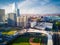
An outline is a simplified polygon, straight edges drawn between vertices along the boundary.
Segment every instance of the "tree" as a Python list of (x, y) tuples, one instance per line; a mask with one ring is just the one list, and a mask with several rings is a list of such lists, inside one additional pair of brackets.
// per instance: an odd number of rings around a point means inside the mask
[(53, 30), (58, 32), (58, 26), (56, 25), (56, 21), (53, 21)]
[(57, 20), (56, 25), (60, 31), (60, 22), (58, 21)]

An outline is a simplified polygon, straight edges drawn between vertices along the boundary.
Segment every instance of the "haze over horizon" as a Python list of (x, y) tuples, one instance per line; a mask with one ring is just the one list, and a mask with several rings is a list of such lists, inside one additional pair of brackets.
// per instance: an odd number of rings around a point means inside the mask
[(0, 9), (5, 9), (7, 11), (4, 13), (7, 13), (5, 14), (10, 13), (15, 11), (15, 8), (14, 3), (16, 2), (17, 3), (16, 7), (20, 9), (20, 14), (60, 14), (60, 0), (0, 0)]

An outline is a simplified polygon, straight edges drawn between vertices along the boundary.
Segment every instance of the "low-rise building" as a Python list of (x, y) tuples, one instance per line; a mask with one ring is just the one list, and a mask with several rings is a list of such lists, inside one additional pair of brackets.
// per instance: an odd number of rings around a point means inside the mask
[(53, 23), (43, 22), (39, 22), (41, 23), (37, 23), (35, 27), (34, 25), (34, 28), (45, 30), (46, 28), (51, 29), (53, 28)]

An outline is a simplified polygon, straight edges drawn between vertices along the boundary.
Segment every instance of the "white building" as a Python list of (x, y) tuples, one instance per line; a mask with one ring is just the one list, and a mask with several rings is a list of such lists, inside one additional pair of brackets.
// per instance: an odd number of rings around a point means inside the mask
[(32, 28), (36, 25), (36, 21), (32, 22), (30, 22), (30, 24)]
[(17, 26), (20, 27), (26, 27), (28, 22), (28, 17), (26, 16), (21, 16), (17, 17)]
[(52, 29), (53, 27), (53, 23), (50, 23), (46, 22), (45, 24), (46, 28), (48, 28)]
[(38, 23), (35, 27), (35, 28), (45, 30), (47, 28), (52, 29), (53, 27), (53, 23), (43, 22)]

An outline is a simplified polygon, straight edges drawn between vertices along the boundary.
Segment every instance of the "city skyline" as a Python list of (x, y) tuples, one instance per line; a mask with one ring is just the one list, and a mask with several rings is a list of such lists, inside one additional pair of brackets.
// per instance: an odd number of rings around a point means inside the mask
[(60, 0), (0, 0), (0, 45), (60, 45)]
[[(14, 12), (15, 8), (14, 5), (15, 1), (17, 4), (17, 8), (21, 9), (20, 10), (20, 14), (60, 14), (60, 0), (1, 0), (0, 3), (1, 8), (0, 6), (0, 8), (5, 9), (7, 11), (5, 12), (6, 14), (9, 13)], [(3, 3), (4, 3), (4, 4), (3, 5)]]

